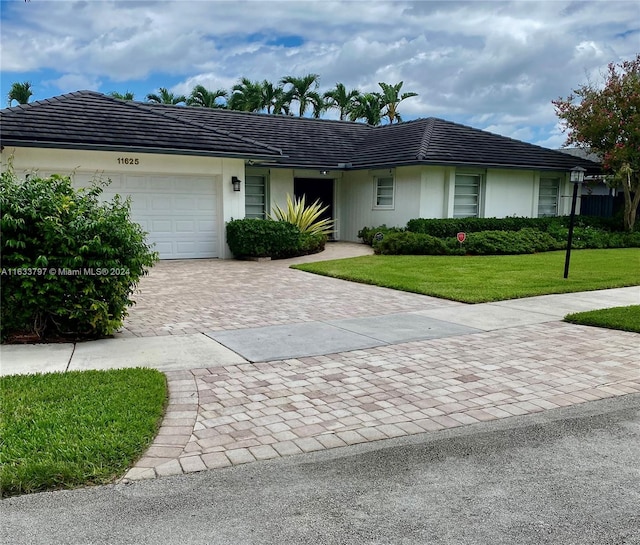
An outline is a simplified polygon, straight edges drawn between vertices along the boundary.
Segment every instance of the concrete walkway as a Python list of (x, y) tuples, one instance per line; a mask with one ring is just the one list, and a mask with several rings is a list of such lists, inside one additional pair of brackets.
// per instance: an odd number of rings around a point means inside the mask
[[(6, 346), (0, 348), (2, 374), (139, 366), (155, 367), (167, 373), (171, 398), (165, 420), (153, 445), (125, 478), (140, 479), (185, 473), (426, 432), (568, 406), (594, 400), (640, 392), (640, 359), (637, 334), (571, 325), (559, 321), (570, 312), (640, 303), (640, 287), (528, 298), (489, 304), (469, 305), (311, 275), (288, 268), (288, 262), (265, 263), (205, 260), (194, 262), (161, 262), (144, 281), (125, 331), (116, 338), (78, 344)], [(361, 245), (334, 245), (330, 251), (338, 257), (369, 250)]]

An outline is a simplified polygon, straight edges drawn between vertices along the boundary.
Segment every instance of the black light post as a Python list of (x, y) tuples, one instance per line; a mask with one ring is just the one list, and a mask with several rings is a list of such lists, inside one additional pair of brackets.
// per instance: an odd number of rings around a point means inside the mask
[(582, 184), (586, 170), (581, 167), (574, 167), (571, 171), (570, 178), (573, 185), (572, 203), (571, 208), (569, 229), (566, 253), (564, 273), (564, 279), (568, 278), (571, 251), (576, 208), (578, 188)]

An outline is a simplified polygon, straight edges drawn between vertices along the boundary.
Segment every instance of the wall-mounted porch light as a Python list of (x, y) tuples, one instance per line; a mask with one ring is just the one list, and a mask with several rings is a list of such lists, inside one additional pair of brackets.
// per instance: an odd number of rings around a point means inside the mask
[(321, 170), (320, 173), (321, 175), (326, 176), (328, 173), (328, 171), (326, 170)]
[(234, 192), (239, 192), (241, 189), (241, 180), (236, 176), (232, 176), (231, 180)]

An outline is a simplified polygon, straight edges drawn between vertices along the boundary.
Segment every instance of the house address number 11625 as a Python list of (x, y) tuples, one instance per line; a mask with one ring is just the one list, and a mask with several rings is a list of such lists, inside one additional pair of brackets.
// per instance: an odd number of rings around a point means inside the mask
[(119, 157), (117, 160), (118, 164), (123, 165), (139, 165), (140, 163), (139, 158), (125, 157)]

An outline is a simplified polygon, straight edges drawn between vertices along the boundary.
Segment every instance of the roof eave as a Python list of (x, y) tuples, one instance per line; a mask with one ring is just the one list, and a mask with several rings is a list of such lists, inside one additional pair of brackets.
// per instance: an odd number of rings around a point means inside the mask
[(30, 141), (22, 140), (2, 139), (1, 143), (3, 147), (24, 147), (39, 148), (80, 150), (87, 151), (110, 151), (134, 153), (164, 154), (175, 155), (197, 156), (210, 157), (221, 157), (245, 159), (276, 159), (283, 156), (261, 153), (246, 153), (224, 152), (212, 150), (202, 150), (171, 148), (116, 145), (87, 144), (75, 143), (65, 143), (50, 141)]
[[(418, 159), (399, 162), (370, 162), (362, 164), (353, 165), (350, 170), (354, 170), (394, 168), (405, 166), (448, 166), (459, 167), (482, 168), (495, 168), (515, 170), (531, 170), (556, 171), (570, 171), (572, 167), (551, 166), (547, 165), (492, 163), (488, 163), (468, 162), (456, 160), (419, 160)], [(601, 172), (602, 168), (596, 164), (590, 165), (585, 163), (585, 161), (577, 161), (575, 166), (582, 166), (587, 168), (588, 172)]]

